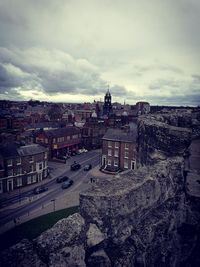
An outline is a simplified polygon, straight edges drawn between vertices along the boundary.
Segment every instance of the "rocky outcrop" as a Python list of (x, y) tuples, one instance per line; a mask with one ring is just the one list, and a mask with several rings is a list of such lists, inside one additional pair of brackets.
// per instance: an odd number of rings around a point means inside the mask
[(199, 255), (200, 233), (199, 227), (200, 217), (200, 199), (197, 194), (192, 196), (186, 191), (185, 176), (185, 159), (194, 132), (188, 126), (194, 122), (188, 114), (184, 120), (183, 112), (180, 114), (161, 114), (145, 116), (140, 119), (138, 126), (138, 170), (130, 171), (112, 178), (100, 179), (84, 192), (80, 193), (80, 212), (60, 221), (53, 227), (31, 242), (25, 240), (2, 253), (0, 259), (1, 266), (81, 266), (98, 267), (161, 266), (165, 267), (194, 266), (199, 266)]

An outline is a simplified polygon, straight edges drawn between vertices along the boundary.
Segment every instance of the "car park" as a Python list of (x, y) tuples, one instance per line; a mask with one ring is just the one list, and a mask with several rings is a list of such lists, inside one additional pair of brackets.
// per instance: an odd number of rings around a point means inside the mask
[(71, 170), (77, 170), (81, 168), (81, 165), (78, 163), (74, 162), (71, 166)]
[(69, 177), (65, 176), (60, 176), (62, 177), (58, 177), (56, 180), (57, 183), (61, 183), (66, 181), (69, 180)]
[(64, 182), (63, 182), (61, 187), (63, 188), (61, 189), (66, 189), (70, 187), (73, 183), (73, 180), (70, 179), (68, 180)]
[(35, 188), (34, 187), (33, 193), (35, 194), (39, 194), (44, 192), (48, 190), (48, 187), (44, 186), (39, 186)]
[(85, 164), (84, 171), (90, 171), (88, 170), (92, 169), (92, 165), (91, 164), (87, 164), (86, 166)]

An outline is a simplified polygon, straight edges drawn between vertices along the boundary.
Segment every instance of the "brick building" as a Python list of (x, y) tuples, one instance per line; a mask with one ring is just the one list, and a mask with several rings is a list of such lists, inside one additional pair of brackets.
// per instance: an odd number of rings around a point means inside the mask
[(78, 149), (81, 143), (81, 133), (79, 128), (71, 126), (73, 127), (60, 128), (46, 131), (42, 129), (36, 133), (35, 134), (35, 139), (36, 143), (42, 144), (44, 146), (48, 149), (49, 154), (49, 158), (52, 158), (60, 156), (64, 156), (67, 154), (69, 154), (74, 151), (76, 152)]
[(27, 185), (39, 182), (46, 178), (48, 174), (47, 170), (48, 168), (48, 160), (47, 149), (37, 144), (35, 144), (24, 146), (20, 146), (15, 143), (5, 143), (0, 146), (0, 193), (12, 191), (20, 188)]
[(119, 129), (109, 129), (103, 137), (102, 154), (101, 165), (101, 169), (107, 171), (112, 172), (116, 172), (125, 170), (130, 169), (135, 169), (136, 165), (136, 131), (133, 131), (127, 132), (123, 130)]

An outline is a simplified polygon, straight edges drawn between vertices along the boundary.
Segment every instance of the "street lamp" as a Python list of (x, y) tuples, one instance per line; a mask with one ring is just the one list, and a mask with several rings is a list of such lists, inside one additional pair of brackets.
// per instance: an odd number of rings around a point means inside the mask
[(51, 202), (53, 202), (53, 211), (55, 212), (56, 207), (55, 204), (56, 199), (52, 199)]

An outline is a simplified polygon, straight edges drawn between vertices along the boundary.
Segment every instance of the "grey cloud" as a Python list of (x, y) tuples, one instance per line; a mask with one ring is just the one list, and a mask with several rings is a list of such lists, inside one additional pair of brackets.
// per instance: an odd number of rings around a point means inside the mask
[(174, 66), (165, 64), (150, 64), (148, 65), (134, 65), (132, 68), (134, 74), (135, 72), (135, 75), (139, 75), (140, 76), (148, 72), (157, 71), (167, 72), (176, 73), (180, 74), (183, 73), (183, 70)]
[[(77, 94), (92, 95), (105, 93), (106, 87), (106, 82), (100, 78), (100, 74), (97, 72), (96, 67), (91, 64), (87, 61), (82, 59), (77, 60), (67, 54), (57, 50), (53, 51), (39, 48), (31, 49), (23, 51), (15, 48), (11, 51), (7, 49), (0, 49), (0, 59), (4, 65), (1, 65), (1, 87), (16, 87), (20, 86), (24, 89), (34, 89), (34, 87), (39, 88), (48, 94), (52, 95), (60, 93)], [(5, 68), (5, 65), (12, 66), (25, 75), (17, 75), (13, 72), (8, 73)]]
[(115, 85), (111, 87), (110, 90), (113, 96), (120, 97), (127, 97), (127, 93), (128, 93), (127, 89), (123, 86), (117, 85)]

